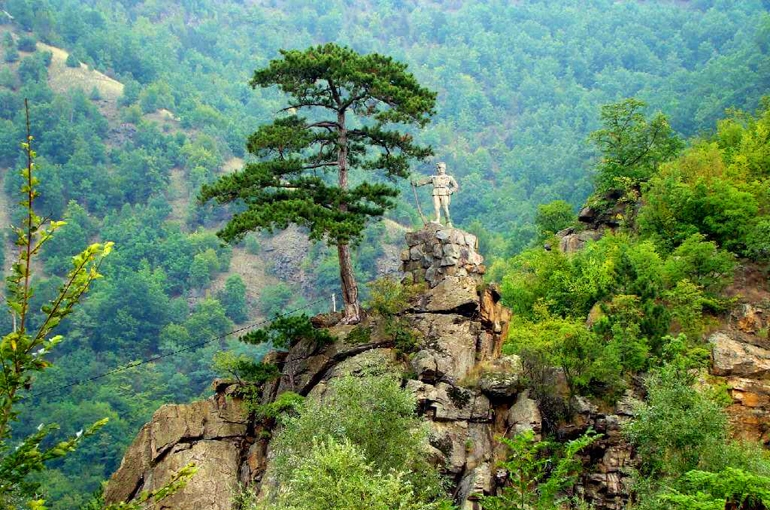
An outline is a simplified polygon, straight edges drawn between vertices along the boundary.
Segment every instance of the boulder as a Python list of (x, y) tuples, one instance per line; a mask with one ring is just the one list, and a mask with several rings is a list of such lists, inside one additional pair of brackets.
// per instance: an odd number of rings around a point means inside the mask
[(735, 339), (724, 332), (718, 332), (711, 335), (709, 341), (712, 346), (712, 374), (722, 376), (732, 376), (756, 378), (766, 377), (770, 372), (770, 350), (746, 343)]
[(532, 430), (535, 434), (537, 440), (541, 440), (542, 421), (542, 417), (538, 407), (537, 402), (529, 397), (529, 390), (526, 390), (519, 394), (514, 405), (509, 410), (507, 416), (507, 423), (509, 431), (509, 436), (512, 437), (527, 430)]
[(508, 398), (512, 397), (522, 390), (522, 364), (519, 356), (513, 355), (495, 359), (480, 366), (480, 373), (477, 384), (480, 390), (491, 398), (498, 399)]
[(491, 408), (489, 400), (480, 392), (454, 386), (441, 382), (434, 386), (415, 380), (409, 380), (406, 385), (407, 389), (414, 393), (423, 414), (434, 421), (456, 421), (461, 420), (481, 422), (491, 420)]
[(559, 249), (564, 253), (575, 253), (584, 247), (587, 242), (598, 240), (603, 236), (603, 232), (599, 230), (587, 230), (577, 233), (569, 233), (560, 238)]
[(770, 381), (733, 377), (727, 379), (728, 390), (733, 400), (733, 404), (728, 407), (727, 411), (736, 436), (741, 439), (761, 442), (765, 444), (770, 443)]
[(763, 319), (764, 311), (750, 304), (742, 304), (733, 312), (732, 316), (736, 321), (736, 326), (741, 332), (752, 335), (758, 334), (765, 326), (765, 322)]
[(494, 479), (492, 474), (492, 470), (489, 463), (484, 463), (469, 471), (461, 480), (458, 486), (457, 499), (460, 510), (476, 510), (479, 508), (478, 503), (484, 496), (492, 494), (494, 489)]
[(142, 491), (158, 489), (168, 482), (174, 474), (190, 462), (194, 462), (199, 471), (184, 488), (164, 502), (164, 507), (173, 508), (228, 510), (232, 508), (230, 496), (237, 486), (241, 446), (247, 439), (247, 417), (240, 400), (232, 392), (233, 386), (222, 388), (221, 384), (216, 385), (221, 392), (206, 400), (184, 405), (167, 405), (160, 408), (143, 428), (127, 451), (119, 468), (110, 479), (104, 494), (106, 503), (116, 503), (128, 500)]
[(411, 360), (411, 364), (419, 380), (430, 383), (434, 383), (443, 380), (447, 382), (454, 383), (462, 379), (469, 373), (476, 363), (476, 350), (477, 340), (484, 333), (479, 323), (471, 321), (461, 315), (451, 314), (419, 314), (414, 317), (414, 326), (422, 335), (420, 349)]
[(477, 288), (477, 283), (473, 280), (466, 277), (446, 276), (437, 283), (435, 287), (428, 290), (420, 301), (417, 309), (421, 311), (436, 312), (456, 312), (465, 315), (469, 315), (475, 313), (479, 307), (479, 298)]

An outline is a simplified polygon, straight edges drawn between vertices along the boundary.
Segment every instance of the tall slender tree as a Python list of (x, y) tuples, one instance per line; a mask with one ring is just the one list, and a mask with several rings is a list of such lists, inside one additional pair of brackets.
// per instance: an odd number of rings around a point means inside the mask
[(303, 50), (281, 50), (282, 58), (271, 61), (266, 68), (255, 71), (251, 84), (253, 88), (276, 86), (291, 99), (271, 124), (262, 126), (248, 138), (247, 149), (257, 158), (239, 171), (222, 177), (214, 183), (203, 187), (199, 197), (202, 202), (213, 200), (219, 203), (242, 202), (246, 207), (235, 214), (218, 235), (228, 242), (241, 239), (248, 231), (282, 229), (293, 223), (309, 228), (310, 239), (321, 240), (337, 247), (346, 322), (353, 323), (360, 321), (360, 308), (350, 246), (359, 240), (368, 221), (381, 216), (392, 206), (399, 191), (392, 184), (399, 178), (408, 178), (410, 161), (423, 159), (433, 154), (431, 147), (417, 145), (406, 130), (411, 126), (423, 127), (434, 113), (436, 94), (420, 85), (404, 64), (378, 54), (361, 55), (349, 48), (328, 44)]

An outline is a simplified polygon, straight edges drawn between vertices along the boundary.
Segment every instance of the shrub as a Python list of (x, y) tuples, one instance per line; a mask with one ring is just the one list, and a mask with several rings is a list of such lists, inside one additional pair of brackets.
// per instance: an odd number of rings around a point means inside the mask
[(511, 326), (505, 352), (519, 354), (522, 358), (528, 383), (532, 386), (538, 398), (553, 393), (553, 375), (549, 373), (549, 367), (560, 368), (564, 374), (571, 394), (589, 394), (601, 390), (612, 396), (624, 388), (620, 372), (621, 366), (616, 357), (608, 357), (612, 353), (603, 345), (598, 336), (588, 329), (582, 321), (558, 318), (545, 313), (535, 322), (521, 320), (515, 321)]
[(18, 50), (15, 46), (11, 46), (6, 48), (4, 52), (4, 61), (7, 63), (13, 63), (18, 61), (20, 57)]
[(79, 68), (81, 64), (79, 59), (72, 53), (70, 53), (66, 59), (65, 62), (66, 67), (73, 68)]
[(629, 438), (638, 450), (642, 461), (641, 474), (648, 476), (677, 476), (690, 470), (709, 467), (720, 462), (719, 457), (728, 438), (727, 418), (723, 410), (705, 395), (693, 388), (694, 376), (682, 367), (670, 364), (646, 378), (645, 384), (648, 395), (647, 402), (638, 407), (636, 419), (629, 423), (626, 429)]
[(357, 510), (364, 508), (375, 510), (432, 510), (447, 509), (451, 507), (447, 501), (427, 502), (421, 500), (407, 473), (402, 470), (381, 471), (371, 464), (360, 448), (347, 439), (337, 440), (332, 437), (313, 439), (313, 443), (306, 456), (301, 459), (291, 476), (283, 486), (277, 501), (262, 506), (255, 504), (244, 507), (248, 509), (283, 510), (326, 510), (332, 508), (342, 510)]
[(407, 353), (415, 350), (419, 342), (419, 333), (415, 331), (407, 320), (398, 316), (409, 307), (412, 300), (423, 289), (418, 285), (404, 285), (393, 277), (383, 277), (369, 284), (370, 298), (366, 304), (373, 314), (383, 319), (383, 329), (385, 334), (393, 339), (397, 352)]
[(538, 233), (540, 239), (548, 238), (563, 229), (570, 226), (575, 220), (575, 214), (571, 205), (567, 202), (563, 200), (556, 200), (549, 203), (539, 205), (535, 219), (535, 223)]
[(308, 399), (295, 416), (286, 416), (272, 443), (275, 456), (273, 467), (277, 480), (291, 490), (297, 472), (307, 466), (308, 459), (325, 451), (315, 438), (323, 438), (324, 444), (351, 444), (375, 473), (404, 473), (402, 483), (410, 483), (419, 501), (439, 500), (442, 493), (440, 480), (435, 470), (426, 463), (424, 455), (427, 444), (427, 433), (415, 412), (416, 402), (413, 395), (400, 387), (400, 381), (391, 375), (360, 377), (348, 376), (332, 380), (326, 393), (321, 399)]
[(499, 495), (483, 498), (483, 508), (490, 510), (511, 510), (550, 509), (563, 508), (562, 504), (572, 499), (560, 495), (563, 491), (573, 485), (582, 469), (582, 463), (575, 458), (578, 453), (601, 437), (590, 429), (579, 438), (566, 442), (563, 446), (546, 441), (536, 441), (534, 434), (531, 430), (525, 431), (509, 439), (504, 437), (499, 439), (510, 451), (508, 458), (500, 464), (507, 474), (506, 484)]
[(745, 254), (750, 258), (756, 261), (762, 262), (766, 262), (770, 261), (770, 218), (766, 217), (762, 217), (753, 227), (747, 236)]
[(36, 51), (36, 45), (37, 41), (35, 37), (31, 35), (24, 35), (19, 38), (17, 47), (19, 51), (32, 52)]
[(736, 264), (734, 254), (718, 249), (716, 243), (707, 241), (702, 234), (694, 234), (689, 237), (678, 247), (674, 251), (666, 261), (663, 270), (664, 277), (669, 282), (669, 286), (673, 286), (678, 282), (686, 279), (698, 285), (711, 295), (715, 295), (722, 290), (732, 281), (732, 277)]
[(281, 282), (280, 283), (266, 287), (262, 291), (259, 298), (259, 304), (260, 310), (265, 317), (272, 317), (282, 313), (294, 295), (292, 288), (285, 283)]
[(415, 285), (403, 285), (400, 281), (393, 277), (382, 277), (368, 284), (370, 294), (370, 298), (366, 305), (371, 312), (382, 317), (390, 317), (400, 313), (408, 308), (412, 299), (421, 291), (420, 287)]
[(225, 310), (228, 317), (236, 323), (242, 323), (248, 319), (248, 312), (246, 298), (246, 286), (240, 276), (236, 274), (228, 277), (225, 283), (224, 289), (218, 294), (218, 298)]
[(260, 251), (260, 243), (258, 237), (252, 233), (245, 237), (243, 242), (246, 250), (248, 254), (254, 255), (258, 255)]

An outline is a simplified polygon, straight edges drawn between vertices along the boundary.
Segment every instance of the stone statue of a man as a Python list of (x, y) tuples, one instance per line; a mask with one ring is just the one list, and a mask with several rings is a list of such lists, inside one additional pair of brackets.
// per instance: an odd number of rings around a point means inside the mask
[(446, 164), (441, 162), (436, 165), (436, 174), (425, 179), (415, 182), (414, 185), (421, 186), (429, 184), (434, 185), (432, 193), (435, 213), (435, 223), (440, 223), (442, 208), (447, 222), (447, 226), (452, 227), (451, 219), (449, 211), (449, 207), (451, 202), (451, 195), (459, 190), (459, 186), (456, 180), (451, 176), (446, 174)]

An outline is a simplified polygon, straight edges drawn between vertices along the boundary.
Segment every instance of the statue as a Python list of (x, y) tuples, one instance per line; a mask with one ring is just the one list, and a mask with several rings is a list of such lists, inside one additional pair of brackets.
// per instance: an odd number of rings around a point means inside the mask
[(440, 161), (436, 166), (437, 174), (416, 182), (412, 182), (413, 186), (421, 186), (429, 184), (433, 184), (433, 189), (432, 194), (436, 219), (432, 222), (440, 224), (441, 214), (441, 210), (443, 209), (447, 227), (452, 227), (451, 218), (449, 212), (449, 208), (452, 194), (459, 190), (459, 186), (456, 180), (451, 176), (446, 174), (446, 164)]

